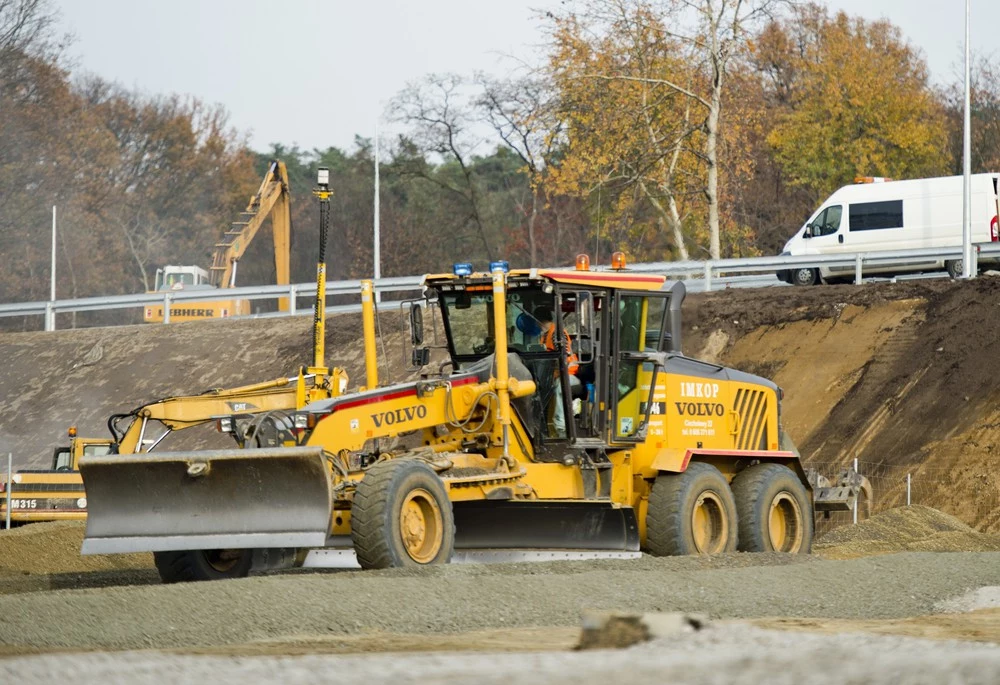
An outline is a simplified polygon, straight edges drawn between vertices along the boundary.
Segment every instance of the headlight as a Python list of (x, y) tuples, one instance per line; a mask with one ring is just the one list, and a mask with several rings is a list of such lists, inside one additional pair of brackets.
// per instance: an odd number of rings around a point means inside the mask
[(231, 433), (233, 429), (233, 419), (229, 416), (224, 417), (217, 418), (217, 430), (222, 433)]
[(305, 413), (298, 413), (294, 415), (293, 422), (294, 428), (299, 429), (304, 429), (308, 428), (308, 422), (309, 416)]

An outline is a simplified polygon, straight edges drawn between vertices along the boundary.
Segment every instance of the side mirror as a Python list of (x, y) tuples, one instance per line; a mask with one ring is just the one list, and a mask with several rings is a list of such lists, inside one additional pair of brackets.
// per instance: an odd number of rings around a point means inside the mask
[(803, 238), (806, 239), (813, 237), (813, 224), (809, 223), (811, 224), (807, 224), (803, 233)]
[(411, 363), (414, 368), (421, 368), (427, 365), (430, 360), (430, 350), (427, 348), (415, 348), (412, 350)]
[(424, 341), (423, 318), (423, 310), (419, 303), (415, 302), (411, 304), (409, 315), (410, 331), (411, 342), (414, 347), (420, 346)]

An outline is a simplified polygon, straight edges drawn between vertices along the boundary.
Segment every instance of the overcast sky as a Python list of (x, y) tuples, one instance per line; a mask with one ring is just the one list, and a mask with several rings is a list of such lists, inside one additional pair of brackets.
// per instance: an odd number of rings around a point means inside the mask
[[(253, 148), (264, 151), (274, 142), (306, 148), (350, 147), (356, 134), (370, 137), (390, 98), (408, 83), (434, 71), (468, 74), (478, 70), (504, 75), (514, 63), (507, 56), (536, 64), (543, 38), (534, 10), (560, 7), (561, 0), (226, 0), (173, 0), (166, 2), (124, 0), (54, 0), (62, 16), (63, 29), (77, 36), (71, 52), (79, 68), (149, 93), (183, 93), (227, 107), (234, 127), (250, 133)], [(936, 80), (945, 81), (960, 73), (964, 32), (964, 3), (959, 0), (829, 0), (828, 6), (872, 19), (887, 17), (899, 26), (912, 43), (923, 50)], [(973, 0), (972, 50), (990, 53), (1000, 26), (1000, 1)]]

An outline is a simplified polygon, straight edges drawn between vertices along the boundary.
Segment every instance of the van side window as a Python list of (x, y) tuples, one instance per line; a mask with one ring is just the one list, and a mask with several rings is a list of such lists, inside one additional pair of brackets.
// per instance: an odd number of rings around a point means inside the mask
[(887, 201), (851, 204), (849, 211), (849, 230), (854, 231), (897, 228), (903, 227), (903, 203), (901, 199), (894, 201)]
[(829, 207), (822, 211), (812, 223), (812, 234), (814, 237), (819, 236), (829, 235), (837, 232), (841, 224), (842, 212), (842, 206), (838, 205)]

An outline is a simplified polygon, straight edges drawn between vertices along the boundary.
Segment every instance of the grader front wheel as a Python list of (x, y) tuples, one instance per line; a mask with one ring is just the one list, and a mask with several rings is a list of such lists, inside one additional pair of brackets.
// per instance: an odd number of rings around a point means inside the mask
[(353, 501), (351, 522), (353, 543), (359, 564), (364, 569), (419, 566), (449, 562), (453, 551), (455, 527), (452, 507), (443, 483), (428, 465), (409, 459), (395, 459), (374, 464), (358, 484)]
[(699, 554), (713, 554), (735, 551), (737, 543), (736, 505), (726, 479), (713, 465), (695, 462), (689, 465), (687, 471), (677, 474), (662, 473), (655, 479), (649, 500), (647, 519), (647, 551), (656, 556)]
[(253, 559), (253, 549), (225, 549), (223, 550), (197, 550), (154, 552), (154, 563), (163, 582), (167, 583), (212, 580), (248, 577)]
[(739, 516), (739, 547), (741, 551), (752, 552), (774, 551), (792, 553), (808, 553), (811, 548), (813, 533), (813, 518), (807, 492), (798, 477), (788, 468), (779, 464), (756, 464), (737, 474), (733, 481), (733, 490)]

